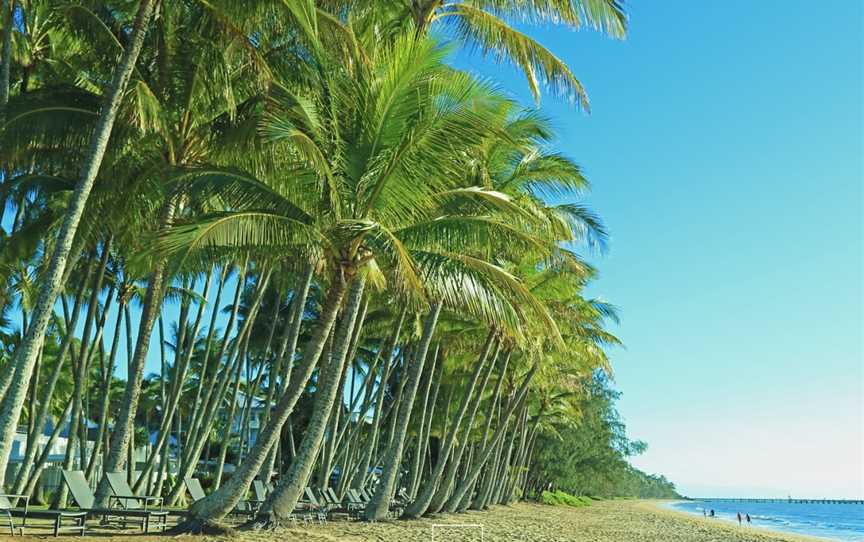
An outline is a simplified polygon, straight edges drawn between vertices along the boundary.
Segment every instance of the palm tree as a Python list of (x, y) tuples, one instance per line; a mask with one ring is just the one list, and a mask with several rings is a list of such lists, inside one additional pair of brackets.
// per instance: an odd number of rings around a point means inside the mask
[(62, 286), (62, 280), (78, 224), (102, 162), (122, 99), (144, 41), (144, 37), (153, 11), (155, 0), (141, 0), (131, 31), (129, 44), (125, 49), (112, 81), (105, 95), (105, 100), (91, 142), (90, 150), (81, 168), (81, 173), (56, 241), (50, 261), (47, 265), (38, 301), (31, 317), (31, 323), (24, 341), (16, 351), (12, 369), (16, 376), (4, 400), (0, 414), (0, 486), (3, 482), (11, 448), (12, 440), (22, 408), (27, 386), (40, 351), (56, 298)]

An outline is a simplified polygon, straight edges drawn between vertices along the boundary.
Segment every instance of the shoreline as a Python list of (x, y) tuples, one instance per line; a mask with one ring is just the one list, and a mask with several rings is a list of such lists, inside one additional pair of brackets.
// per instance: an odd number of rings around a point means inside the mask
[(708, 518), (673, 508), (672, 505), (681, 502), (689, 502), (684, 500), (646, 500), (644, 501), (634, 501), (641, 505), (650, 505), (656, 512), (663, 513), (667, 513), (691, 521), (696, 521), (707, 525), (720, 526), (726, 529), (731, 529), (737, 532), (745, 531), (758, 533), (781, 537), (776, 540), (787, 540), (791, 542), (834, 542), (834, 539), (830, 539), (811, 535), (805, 535), (772, 529), (768, 527), (755, 525), (748, 527), (740, 527), (734, 521), (719, 517), (715, 518)]

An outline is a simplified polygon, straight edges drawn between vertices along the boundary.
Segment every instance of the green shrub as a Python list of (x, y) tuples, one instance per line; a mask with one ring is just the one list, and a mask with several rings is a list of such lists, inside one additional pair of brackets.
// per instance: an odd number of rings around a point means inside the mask
[(548, 492), (550, 491), (544, 491), (541, 496), (541, 501), (545, 504), (553, 506), (562, 506), (581, 507), (590, 506), (592, 499), (589, 497), (583, 496), (577, 497), (562, 491)]

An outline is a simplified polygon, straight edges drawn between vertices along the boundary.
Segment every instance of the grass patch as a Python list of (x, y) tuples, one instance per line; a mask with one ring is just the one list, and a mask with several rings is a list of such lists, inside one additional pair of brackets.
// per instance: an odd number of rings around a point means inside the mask
[(590, 497), (584, 496), (577, 497), (562, 491), (548, 492), (550, 491), (544, 491), (541, 496), (541, 501), (545, 504), (553, 506), (560, 506), (583, 507), (590, 506), (592, 500)]

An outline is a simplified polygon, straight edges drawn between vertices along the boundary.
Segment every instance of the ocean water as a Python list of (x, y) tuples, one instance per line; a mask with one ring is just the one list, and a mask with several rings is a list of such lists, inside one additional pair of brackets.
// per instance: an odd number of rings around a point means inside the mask
[(750, 528), (759, 528), (823, 538), (827, 540), (849, 542), (864, 542), (864, 505), (854, 504), (816, 504), (780, 502), (774, 503), (705, 501), (684, 501), (673, 503), (671, 508), (701, 516), (704, 510), (714, 510), (719, 521), (731, 521), (737, 523), (736, 513), (750, 514), (753, 523)]

